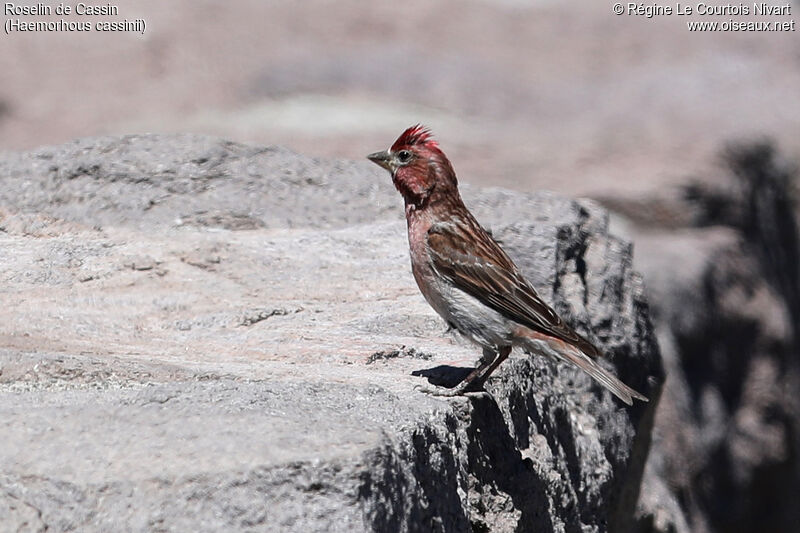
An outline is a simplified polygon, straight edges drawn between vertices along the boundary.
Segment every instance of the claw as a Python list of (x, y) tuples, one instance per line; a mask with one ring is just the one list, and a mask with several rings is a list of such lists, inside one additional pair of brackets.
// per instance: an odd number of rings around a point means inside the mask
[(457, 387), (450, 388), (428, 385), (415, 385), (413, 389), (432, 396), (441, 397), (449, 397), (464, 396), (470, 394), (482, 394), (487, 392), (484, 389), (470, 390), (471, 383), (465, 383), (463, 382), (456, 386)]

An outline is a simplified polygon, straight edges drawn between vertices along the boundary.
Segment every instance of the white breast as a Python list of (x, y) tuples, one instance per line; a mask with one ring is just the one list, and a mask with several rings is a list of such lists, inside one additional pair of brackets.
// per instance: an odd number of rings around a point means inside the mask
[(437, 276), (433, 269), (426, 247), (426, 234), (433, 222), (419, 215), (409, 218), (408, 228), (412, 271), (419, 288), (428, 302), (441, 317), (452, 327), (481, 347), (497, 351), (498, 348), (512, 345), (513, 337), (512, 332), (516, 327), (515, 323), (505, 318), (499, 313), (484, 305), (476, 298), (452, 286)]
[(428, 286), (428, 290), (422, 291), (429, 303), (446, 322), (479, 346), (496, 351), (501, 347), (510, 346), (513, 342), (513, 331), (516, 325), (496, 311), (483, 304), (476, 298), (459, 289), (451, 286), (446, 282), (435, 279)]

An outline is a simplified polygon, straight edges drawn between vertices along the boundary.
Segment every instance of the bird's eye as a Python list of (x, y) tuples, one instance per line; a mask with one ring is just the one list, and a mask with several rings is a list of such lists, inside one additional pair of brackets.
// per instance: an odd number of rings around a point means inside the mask
[(412, 155), (410, 151), (406, 150), (402, 150), (397, 153), (398, 160), (402, 163), (406, 163), (410, 161), (412, 157)]

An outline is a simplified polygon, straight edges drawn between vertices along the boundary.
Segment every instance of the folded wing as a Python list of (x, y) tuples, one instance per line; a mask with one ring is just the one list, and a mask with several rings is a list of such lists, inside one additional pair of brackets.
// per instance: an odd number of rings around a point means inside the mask
[(434, 224), (429, 231), (427, 237), (432, 265), (440, 274), (456, 287), (471, 295), (509, 319), (532, 330), (530, 341), (543, 341), (561, 358), (574, 364), (589, 374), (630, 406), (633, 397), (647, 402), (646, 397), (626, 385), (595, 362), (592, 358), (601, 355), (600, 350), (566, 324), (538, 295), (536, 291), (523, 277), (513, 262), (491, 236), (482, 229), (474, 219), (459, 218), (453, 221)]
[(434, 268), (456, 287), (471, 295), (509, 319), (536, 331), (549, 335), (575, 346), (588, 355), (593, 356), (601, 355), (600, 350), (566, 324), (539, 296), (536, 291), (523, 277), (516, 266), (492, 237), (482, 229), (474, 219), (466, 220), (462, 218), (454, 222), (443, 222), (432, 225), (427, 236), (431, 260)]

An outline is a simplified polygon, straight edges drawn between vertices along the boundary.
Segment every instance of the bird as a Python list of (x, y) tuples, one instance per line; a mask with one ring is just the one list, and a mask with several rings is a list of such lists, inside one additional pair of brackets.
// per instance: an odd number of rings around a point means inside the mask
[(417, 124), (406, 129), (387, 150), (369, 154), (367, 158), (389, 172), (394, 185), (404, 199), (412, 274), (423, 296), (448, 326), (482, 348), (482, 354), (475, 368), (455, 387), (418, 388), (437, 396), (456, 396), (483, 391), (487, 379), (509, 355), (516, 345), (531, 353), (542, 353), (570, 363), (584, 371), (628, 405), (633, 405), (633, 399), (648, 401), (647, 397), (628, 386), (597, 363), (596, 358), (603, 355), (601, 350), (573, 329), (542, 299), (501, 246), (479, 223), (465, 205), (460, 195), (455, 170), (427, 127)]

